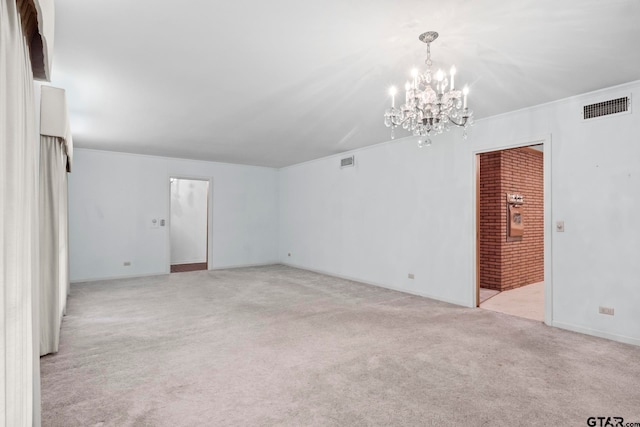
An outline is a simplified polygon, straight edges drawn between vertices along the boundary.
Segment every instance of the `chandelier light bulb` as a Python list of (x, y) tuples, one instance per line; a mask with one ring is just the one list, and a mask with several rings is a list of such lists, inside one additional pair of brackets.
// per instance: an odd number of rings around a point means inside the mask
[(465, 85), (462, 92), (463, 92), (463, 109), (467, 109), (467, 96), (469, 92), (469, 89), (467, 85)]
[(450, 70), (450, 79), (451, 89), (453, 92), (454, 88), (454, 77), (457, 71), (455, 65), (452, 65), (451, 69)]
[(412, 68), (411, 74), (413, 78), (413, 88), (416, 89), (418, 88), (418, 77), (419, 73), (417, 69), (415, 67), (413, 70)]
[(444, 93), (444, 86), (445, 86), (443, 81), (444, 79), (444, 75), (443, 70), (439, 69), (436, 74), (437, 85), (436, 83), (436, 85), (437, 93), (442, 94)]
[(426, 70), (421, 71), (416, 68), (411, 70), (411, 79), (405, 85), (406, 96), (404, 104), (396, 108), (395, 103), (396, 88), (390, 88), (389, 92), (392, 98), (391, 108), (385, 110), (384, 121), (385, 125), (391, 128), (392, 140), (394, 135), (394, 129), (399, 126), (411, 132), (414, 136), (419, 137), (419, 146), (424, 147), (430, 145), (432, 136), (447, 131), (453, 126), (463, 127), (465, 136), (467, 128), (473, 124), (473, 114), (467, 107), (468, 85), (462, 90), (455, 90), (454, 80), (457, 70), (455, 66), (451, 66), (448, 74), (442, 69), (433, 72), (430, 48), (430, 44), (438, 38), (438, 32), (428, 31), (419, 36), (419, 40), (427, 44)]
[(389, 90), (389, 94), (391, 95), (392, 99), (392, 108), (396, 107), (395, 106), (395, 95), (397, 94), (397, 90), (395, 86), (391, 86)]

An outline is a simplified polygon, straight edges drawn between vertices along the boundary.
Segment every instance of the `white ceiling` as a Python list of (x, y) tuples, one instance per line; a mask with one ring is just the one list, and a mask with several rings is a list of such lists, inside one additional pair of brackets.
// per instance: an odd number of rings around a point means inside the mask
[(477, 119), (639, 79), (640, 75), (640, 0), (451, 0), (443, 1), (421, 0), (237, 0), (229, 1), (193, 0), (188, 2), (137, 0), (56, 0), (56, 35), (52, 85), (66, 88), (75, 145), (81, 147), (247, 164), (279, 167), (390, 140), (389, 133), (381, 118), (389, 103), (387, 88), (393, 84), (402, 86), (411, 67), (425, 63), (426, 48), (416, 37), (425, 30), (439, 31), (440, 37), (432, 46), (433, 63), (447, 69), (453, 62), (458, 69), (457, 84), (470, 83), (469, 103)]

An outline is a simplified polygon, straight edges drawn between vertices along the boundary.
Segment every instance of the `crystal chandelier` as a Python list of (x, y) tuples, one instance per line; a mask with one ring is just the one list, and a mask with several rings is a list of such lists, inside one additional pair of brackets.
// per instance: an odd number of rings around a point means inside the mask
[(426, 72), (420, 73), (417, 69), (411, 70), (412, 82), (408, 81), (405, 86), (406, 93), (405, 104), (398, 108), (395, 107), (395, 97), (398, 90), (394, 87), (390, 88), (391, 102), (391, 107), (385, 111), (384, 120), (385, 125), (391, 128), (391, 138), (394, 139), (394, 129), (400, 125), (404, 129), (412, 132), (414, 136), (419, 136), (418, 147), (431, 146), (431, 136), (441, 134), (444, 130), (449, 131), (452, 124), (463, 128), (465, 140), (467, 135), (467, 128), (473, 124), (473, 113), (467, 108), (467, 97), (469, 90), (466, 85), (463, 90), (455, 90), (454, 79), (456, 72), (455, 66), (451, 66), (449, 77), (440, 69), (434, 74), (432, 70), (432, 64), (430, 50), (430, 44), (439, 37), (437, 32), (429, 31), (420, 35), (418, 39), (427, 44)]

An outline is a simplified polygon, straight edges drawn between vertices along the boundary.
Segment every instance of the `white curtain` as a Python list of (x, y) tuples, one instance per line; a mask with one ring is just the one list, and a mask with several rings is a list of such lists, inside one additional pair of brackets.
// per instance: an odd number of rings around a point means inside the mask
[(40, 230), (40, 355), (58, 352), (61, 321), (66, 307), (67, 294), (69, 289), (68, 272), (67, 193), (67, 159), (64, 139), (53, 136), (41, 135), (40, 156), (40, 186), (39, 190)]
[(27, 41), (23, 35), (15, 0), (0, 0), (0, 279), (2, 291), (0, 295), (0, 326), (4, 333), (0, 335), (0, 420), (0, 426), (22, 427), (39, 424), (38, 392), (39, 376), (36, 340), (38, 328), (35, 306), (37, 308), (38, 252), (37, 246), (38, 232), (37, 210), (38, 136), (36, 124), (33, 78)]

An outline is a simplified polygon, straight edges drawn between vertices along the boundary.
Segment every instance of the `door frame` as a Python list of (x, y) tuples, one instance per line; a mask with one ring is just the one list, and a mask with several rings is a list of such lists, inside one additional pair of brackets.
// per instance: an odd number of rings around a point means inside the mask
[(171, 179), (178, 179), (200, 181), (205, 181), (208, 183), (207, 190), (207, 224), (206, 237), (207, 241), (206, 246), (206, 256), (207, 270), (211, 270), (212, 261), (211, 257), (212, 251), (212, 247), (213, 201), (213, 178), (206, 176), (188, 175), (176, 173), (169, 173), (166, 180), (168, 187), (167, 203), (166, 238), (166, 266), (165, 273), (170, 275), (171, 267)]
[(476, 210), (473, 222), (474, 236), (473, 255), (472, 259), (475, 265), (472, 271), (474, 275), (471, 286), (473, 306), (479, 308), (480, 273), (479, 245), (480, 175), (480, 167), (479, 154), (543, 144), (544, 206), (544, 306), (544, 323), (550, 326), (553, 324), (553, 293), (552, 260), (552, 190), (552, 141), (551, 134), (541, 137), (524, 139), (509, 143), (505, 143), (495, 146), (472, 151), (473, 171), (472, 176), (474, 180), (473, 188), (473, 205)]

